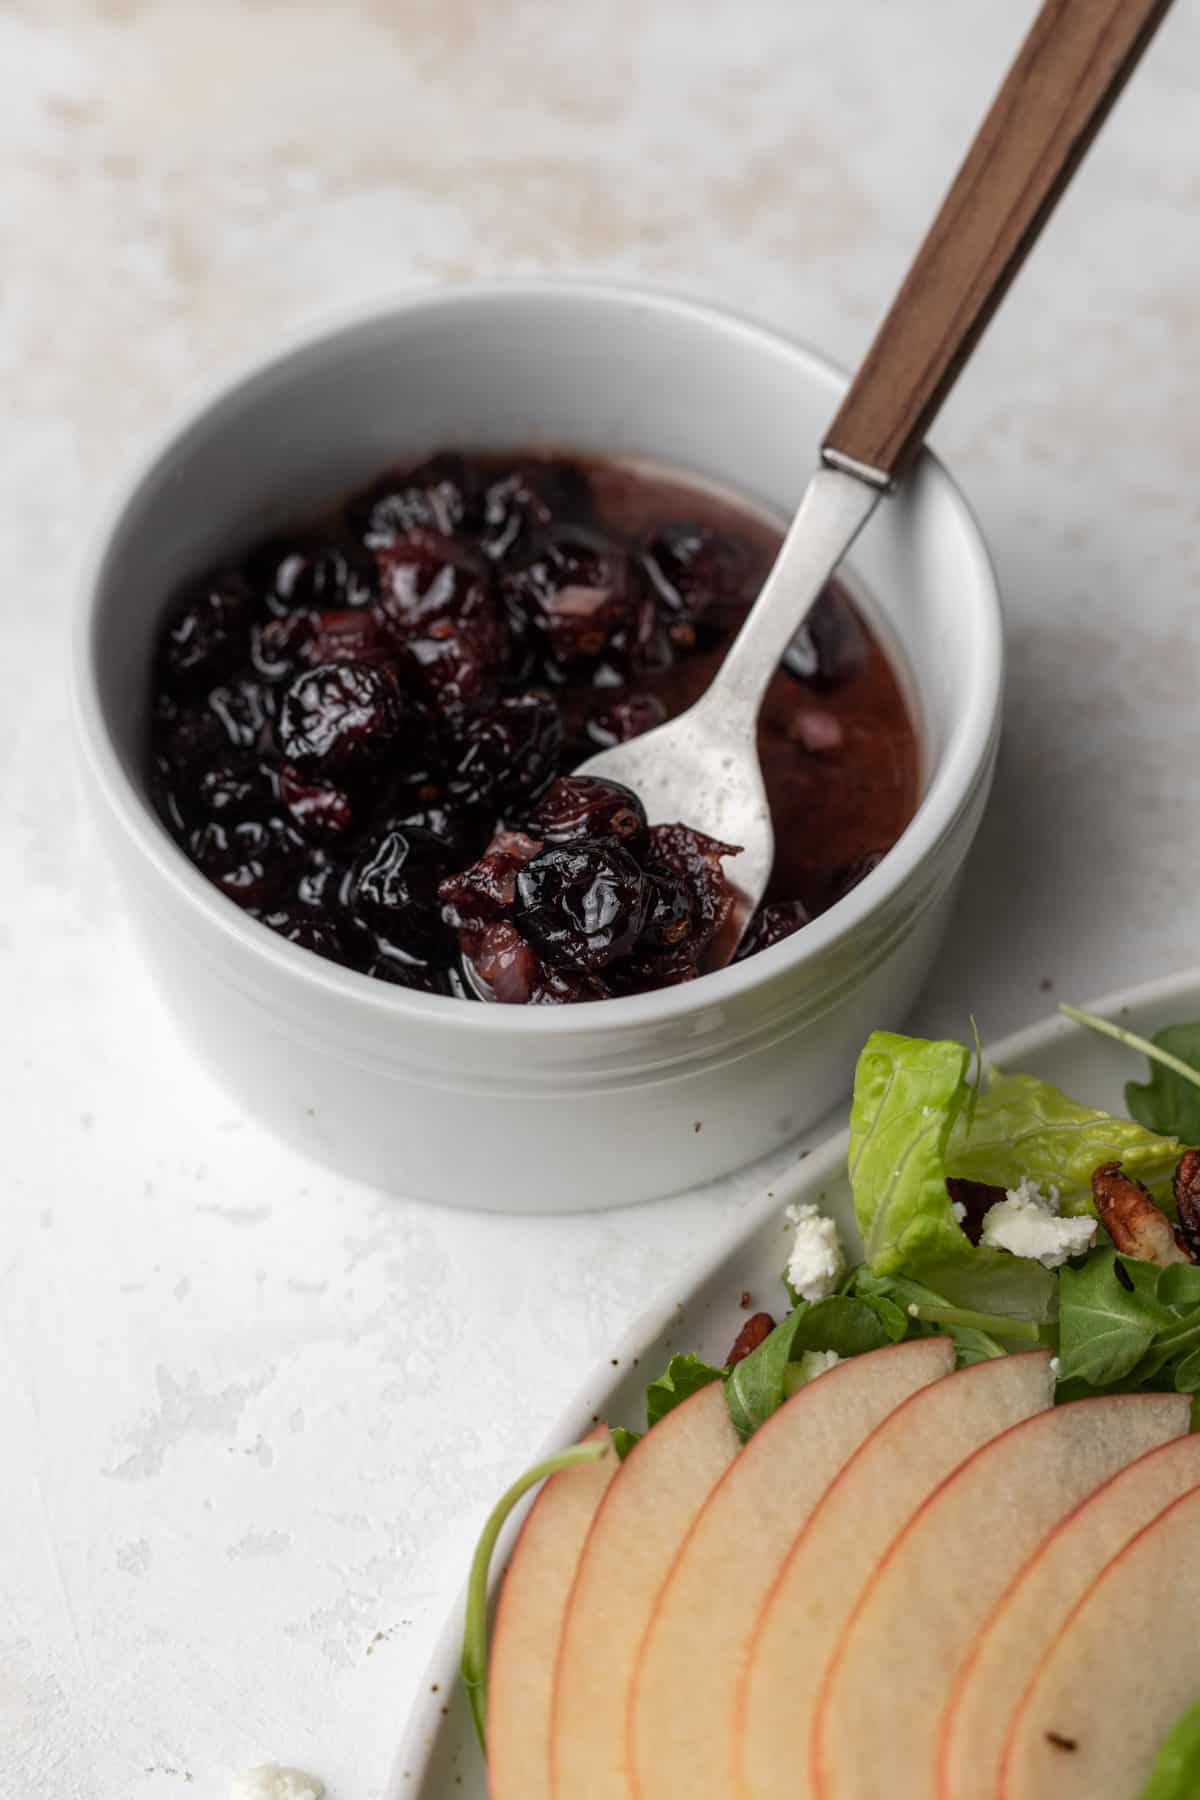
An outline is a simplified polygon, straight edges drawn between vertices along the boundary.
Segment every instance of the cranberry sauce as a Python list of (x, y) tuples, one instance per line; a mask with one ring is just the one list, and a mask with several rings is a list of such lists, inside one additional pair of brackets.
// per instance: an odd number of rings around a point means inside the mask
[[(150, 752), (152, 789), (160, 814), (191, 860), (217, 887), (270, 928), (320, 955), (401, 985), (466, 998), (459, 958), (468, 954), (499, 1000), (556, 1004), (660, 987), (697, 976), (732, 902), (722, 865), (737, 852), (680, 823), (650, 828), (636, 794), (569, 774), (587, 756), (679, 713), (705, 690), (777, 553), (781, 535), (752, 512), (686, 484), (620, 465), (532, 456), (438, 456), (409, 472), (389, 473), (340, 507), (209, 571), (173, 598), (157, 643)], [(900, 835), (918, 803), (918, 745), (895, 672), (841, 586), (832, 583), (793, 643), (764, 703), (759, 742), (777, 836), (773, 880), (740, 954), (752, 954), (792, 933), (862, 879)]]

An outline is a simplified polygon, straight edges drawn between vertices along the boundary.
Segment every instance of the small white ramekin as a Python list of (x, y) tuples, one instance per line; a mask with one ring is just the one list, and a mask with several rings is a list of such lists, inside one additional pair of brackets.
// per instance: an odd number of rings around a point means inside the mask
[(323, 961), (247, 917), (192, 867), (161, 826), (146, 795), (145, 754), (152, 641), (165, 599), (182, 577), (389, 466), (448, 445), (482, 449), (539, 445), (652, 459), (726, 485), (785, 516), (795, 507), (845, 379), (815, 353), (737, 318), (677, 298), (601, 285), (543, 281), (468, 288), (403, 301), (299, 342), (224, 386), (159, 444), (126, 488), (85, 571), (74, 641), (75, 712), (97, 810), (147, 953), (179, 1021), (214, 1071), (253, 1116), (321, 1161), (387, 1190), (463, 1207), (556, 1212), (640, 1201), (712, 1178), (779, 1146), (826, 1111), (847, 1088), (856, 1052), (869, 1029), (899, 1025), (930, 967), (991, 784), (1004, 664), (997, 591), (985, 546), (964, 499), (935, 458), (926, 454), (901, 494), (885, 503), (855, 550), (853, 568), (906, 657), (924, 734), (927, 777), (920, 809), (897, 845), (859, 886), (799, 934), (741, 964), (677, 989), (560, 1009), (483, 1006), (405, 991)]

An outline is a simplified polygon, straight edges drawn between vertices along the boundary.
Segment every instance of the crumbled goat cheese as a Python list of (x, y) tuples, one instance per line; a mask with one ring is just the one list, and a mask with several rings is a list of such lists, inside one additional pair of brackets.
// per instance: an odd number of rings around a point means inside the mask
[(322, 1800), (325, 1791), (322, 1783), (314, 1776), (293, 1768), (286, 1768), (276, 1764), (264, 1764), (248, 1770), (235, 1778), (230, 1791), (230, 1800)]
[(797, 1368), (800, 1381), (805, 1384), (830, 1370), (842, 1360), (838, 1352), (831, 1350), (805, 1350), (791, 1367)]
[(967, 1214), (967, 1209), (964, 1203), (960, 1202), (952, 1202), (952, 1210), (955, 1220), (961, 1225), (966, 1220)]
[(1060, 1374), (1061, 1366), (1060, 1358), (1053, 1355), (1050, 1359), (1049, 1367), (1057, 1383)]
[(1061, 1217), (1058, 1190), (1053, 1188), (1045, 1195), (1035, 1182), (1025, 1179), (1016, 1188), (1007, 1190), (1005, 1199), (992, 1206), (984, 1216), (980, 1240), (982, 1245), (1005, 1250), (1014, 1255), (1039, 1261), (1047, 1270), (1059, 1267), (1069, 1259), (1090, 1249), (1095, 1241), (1097, 1221), (1090, 1217)]
[(786, 1219), (797, 1229), (787, 1268), (787, 1277), (794, 1290), (803, 1300), (816, 1301), (825, 1298), (833, 1292), (845, 1270), (845, 1258), (835, 1221), (820, 1212), (814, 1203), (797, 1203), (787, 1209)]

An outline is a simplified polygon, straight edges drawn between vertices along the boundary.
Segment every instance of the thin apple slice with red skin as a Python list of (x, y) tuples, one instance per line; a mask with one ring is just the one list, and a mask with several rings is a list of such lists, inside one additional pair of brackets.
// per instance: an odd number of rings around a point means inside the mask
[(949, 1339), (932, 1337), (890, 1346), (846, 1361), (807, 1383), (757, 1430), (705, 1501), (660, 1592), (640, 1654), (627, 1716), (629, 1762), (639, 1800), (663, 1794), (687, 1795), (690, 1800), (727, 1800), (733, 1788), (733, 1706), (736, 1673), (742, 1666), (761, 1606), (798, 1530), (850, 1456), (896, 1406), (954, 1369), (954, 1348)]
[(1180, 1396), (1178, 1437), (1132, 1463), (1101, 1486), (1054, 1531), (1001, 1598), (955, 1679), (940, 1727), (938, 1800), (995, 1800), (1007, 1732), (1034, 1666), (1060, 1633), (1071, 1610), (1110, 1559), (1165, 1507), (1200, 1484), (1200, 1436), (1187, 1436), (1190, 1409), (1186, 1396)]
[(629, 1800), (633, 1792), (625, 1751), (625, 1712), (639, 1647), (672, 1562), (697, 1513), (740, 1449), (721, 1383), (715, 1382), (687, 1399), (657, 1423), (629, 1454), (600, 1504), (581, 1555), (567, 1608), (556, 1669), (551, 1732), (551, 1790), (556, 1800)]
[(996, 1800), (1096, 1800), (1109, 1795), (1125, 1800), (1142, 1792), (1163, 1739), (1200, 1692), (1200, 1489), (1194, 1489), (1166, 1507), (1115, 1555), (1080, 1599), (1035, 1672), (1011, 1726), (1005, 1748)]
[(1126, 1465), (1174, 1436), (1178, 1431), (1180, 1395), (1148, 1393), (1097, 1397), (1064, 1405), (1018, 1424), (977, 1451), (932, 1494), (899, 1532), (864, 1588), (826, 1669), (817, 1703), (810, 1749), (813, 1789), (820, 1800), (877, 1800), (883, 1785), (890, 1800), (930, 1800), (937, 1790), (938, 1729), (947, 1691), (1000, 1595), (1053, 1529), (1097, 1487)]
[(901, 1526), (953, 1470), (994, 1436), (1053, 1405), (1054, 1376), (1048, 1352), (1033, 1351), (974, 1364), (921, 1391), (895, 1409), (847, 1462), (797, 1536), (760, 1613), (735, 1698), (735, 1752), (738, 1800), (777, 1800), (781, 1792), (800, 1800), (809, 1794), (808, 1746), (815, 1700), (826, 1664), (861, 1591)]
[(545, 1482), (528, 1513), (516, 1541), (500, 1591), (490, 1647), (486, 1726), (488, 1789), (491, 1800), (550, 1800), (549, 1740), (554, 1673), (567, 1602), (584, 1542), (604, 1495), (620, 1464), (607, 1426), (600, 1425), (583, 1441), (608, 1443), (604, 1457), (560, 1470)]

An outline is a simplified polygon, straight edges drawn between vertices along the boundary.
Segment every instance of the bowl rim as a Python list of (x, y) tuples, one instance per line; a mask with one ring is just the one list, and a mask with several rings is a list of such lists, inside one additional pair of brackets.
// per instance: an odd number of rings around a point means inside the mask
[(97, 604), (112, 551), (124, 522), (161, 465), (234, 399), (285, 376), (287, 363), (335, 350), (339, 341), (377, 328), (399, 316), (527, 301), (647, 309), (800, 365), (836, 398), (849, 382), (844, 369), (810, 345), (738, 311), (653, 285), (577, 277), (525, 276), (409, 290), (367, 303), (320, 311), (264, 350), (240, 358), (200, 384), (188, 403), (152, 437), (117, 482), (86, 541), (76, 576), (70, 647), (70, 701), (77, 744), (122, 835), (187, 910), (250, 959), (274, 968), (280, 979), (412, 1025), (507, 1038), (611, 1037), (627, 1029), (679, 1022), (742, 998), (786, 973), (820, 961), (894, 899), (952, 829), (990, 765), (998, 736), (1004, 677), (1004, 651), (998, 582), (982, 529), (959, 484), (932, 450), (924, 448), (917, 469), (935, 482), (957, 517), (974, 572), (963, 593), (973, 628), (971, 678), (960, 689), (956, 732), (909, 824), (881, 862), (852, 890), (798, 933), (746, 960), (679, 986), (577, 1006), (542, 1008), (479, 1005), (393, 985), (307, 952), (261, 925), (211, 885), (180, 851), (128, 774), (110, 733), (97, 677)]

